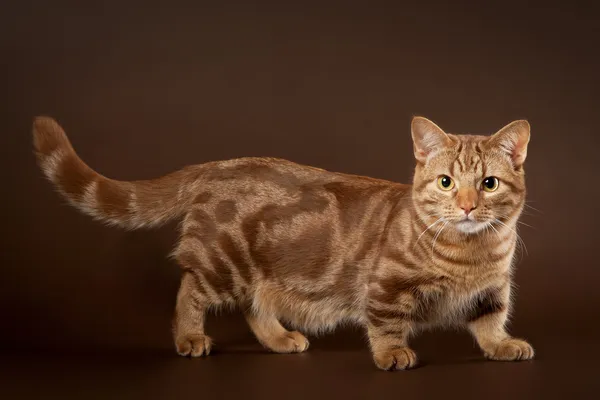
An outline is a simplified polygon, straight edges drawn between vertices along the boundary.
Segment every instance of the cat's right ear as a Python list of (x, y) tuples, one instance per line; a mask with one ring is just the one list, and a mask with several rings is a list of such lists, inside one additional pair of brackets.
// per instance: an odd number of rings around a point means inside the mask
[(413, 117), (411, 124), (411, 131), (415, 158), (421, 163), (425, 163), (429, 156), (435, 152), (447, 146), (451, 145), (451, 140), (445, 132), (433, 122), (423, 117)]

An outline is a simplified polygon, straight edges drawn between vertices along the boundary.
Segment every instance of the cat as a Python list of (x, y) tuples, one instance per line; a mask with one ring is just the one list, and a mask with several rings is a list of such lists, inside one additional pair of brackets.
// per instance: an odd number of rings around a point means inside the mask
[(183, 271), (172, 326), (176, 351), (183, 356), (197, 357), (210, 354), (212, 342), (205, 332), (205, 316), (208, 310), (225, 306), (239, 306), (259, 343), (275, 353), (305, 352), (310, 343), (300, 331), (290, 331), (281, 324), (310, 334), (333, 330), (339, 323), (354, 323), (365, 328), (374, 364), (382, 370), (402, 370), (417, 366), (417, 356), (409, 346), (409, 338), (426, 327), (451, 326), (469, 330), (487, 359), (511, 361), (533, 359), (534, 351), (530, 344), (507, 333), (506, 325), (511, 307), (512, 266), (517, 238), (516, 225), (524, 207), (526, 193), (524, 168), (531, 127), (526, 120), (516, 120), (490, 136), (449, 134), (425, 117), (412, 118), (411, 133), (416, 164), (412, 185), (329, 171), (274, 158), (248, 157), (189, 166), (156, 179), (126, 182), (109, 179), (94, 171), (79, 158), (61, 126), (51, 117), (39, 116), (33, 122), (34, 147), (39, 167), (71, 205), (97, 220), (128, 229), (155, 227), (179, 217), (182, 233), (172, 255)]

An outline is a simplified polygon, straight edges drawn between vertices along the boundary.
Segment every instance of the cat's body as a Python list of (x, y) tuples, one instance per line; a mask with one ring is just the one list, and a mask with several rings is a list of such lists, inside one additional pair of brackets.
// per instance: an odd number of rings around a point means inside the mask
[[(511, 266), (516, 240), (515, 225), (524, 204), (523, 149), (522, 123), (510, 125), (493, 137), (447, 135), (431, 122), (420, 117), (412, 122), (417, 166), (414, 185), (404, 185), (377, 179), (331, 172), (273, 158), (245, 158), (191, 166), (152, 181), (124, 182), (111, 180), (94, 172), (78, 158), (61, 128), (52, 119), (41, 117), (34, 123), (34, 139), (39, 162), (46, 175), (74, 206), (100, 220), (130, 229), (158, 225), (176, 217), (182, 218), (181, 236), (173, 255), (184, 271), (174, 319), (175, 343), (179, 354), (197, 356), (210, 353), (211, 341), (204, 331), (204, 315), (211, 307), (239, 306), (260, 343), (276, 352), (298, 352), (306, 350), (309, 342), (298, 332), (286, 331), (279, 320), (306, 332), (323, 332), (345, 321), (366, 327), (376, 364), (382, 369), (404, 369), (416, 364), (416, 356), (406, 343), (410, 334), (428, 326), (451, 325), (468, 327), (489, 358), (507, 360), (530, 359), (534, 351), (526, 342), (511, 338), (504, 329), (510, 305)], [(486, 169), (501, 177), (505, 192), (496, 193), (495, 203), (482, 197), (493, 193), (473, 191), (487, 175)], [(439, 174), (460, 176), (449, 189), (440, 185)], [(456, 207), (467, 214), (463, 221), (456, 220)], [(502, 134), (517, 144), (510, 149)]]

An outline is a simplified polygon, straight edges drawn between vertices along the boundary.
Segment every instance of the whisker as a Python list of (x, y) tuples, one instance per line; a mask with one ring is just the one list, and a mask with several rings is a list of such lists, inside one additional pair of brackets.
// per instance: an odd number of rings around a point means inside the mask
[(519, 243), (524, 248), (526, 255), (528, 255), (528, 251), (526, 246), (524, 242), (516, 230), (511, 227), (507, 225), (498, 219), (496, 217), (494, 221), (509, 229), (515, 233), (517, 239), (517, 243)]
[(496, 234), (499, 238), (501, 238), (500, 233), (493, 225), (491, 222), (488, 222), (489, 226)]
[(524, 206), (529, 208), (533, 210), (543, 214), (543, 211), (540, 210), (526, 203), (525, 201)]
[(536, 228), (528, 224), (521, 221), (516, 221), (517, 223), (528, 227), (533, 229), (537, 229)]
[(444, 219), (443, 215), (442, 217), (438, 218), (435, 222), (428, 226), (418, 237), (413, 246), (413, 247), (416, 246), (421, 237), (431, 228), (440, 222), (444, 220)]
[[(526, 226), (533, 229), (537, 229), (537, 228), (526, 223), (520, 220), (516, 220), (516, 223), (519, 224)], [(509, 218), (512, 216), (505, 214), (498, 214), (499, 217), (504, 218)]]
[(432, 245), (432, 256), (433, 258), (435, 244), (436, 244), (437, 239), (443, 230), (447, 225), (450, 221), (445, 221), (445, 222), (438, 231), (437, 231), (435, 236), (434, 237)]

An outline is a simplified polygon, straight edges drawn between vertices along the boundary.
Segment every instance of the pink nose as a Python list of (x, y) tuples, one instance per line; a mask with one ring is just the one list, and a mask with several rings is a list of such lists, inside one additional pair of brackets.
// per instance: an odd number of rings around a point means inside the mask
[(461, 208), (467, 216), (468, 216), (470, 212), (476, 208), (476, 206), (472, 205), (467, 206), (466, 204), (465, 206), (461, 206)]
[(459, 188), (457, 195), (457, 206), (463, 210), (467, 217), (477, 206), (478, 192), (474, 188), (470, 187)]

